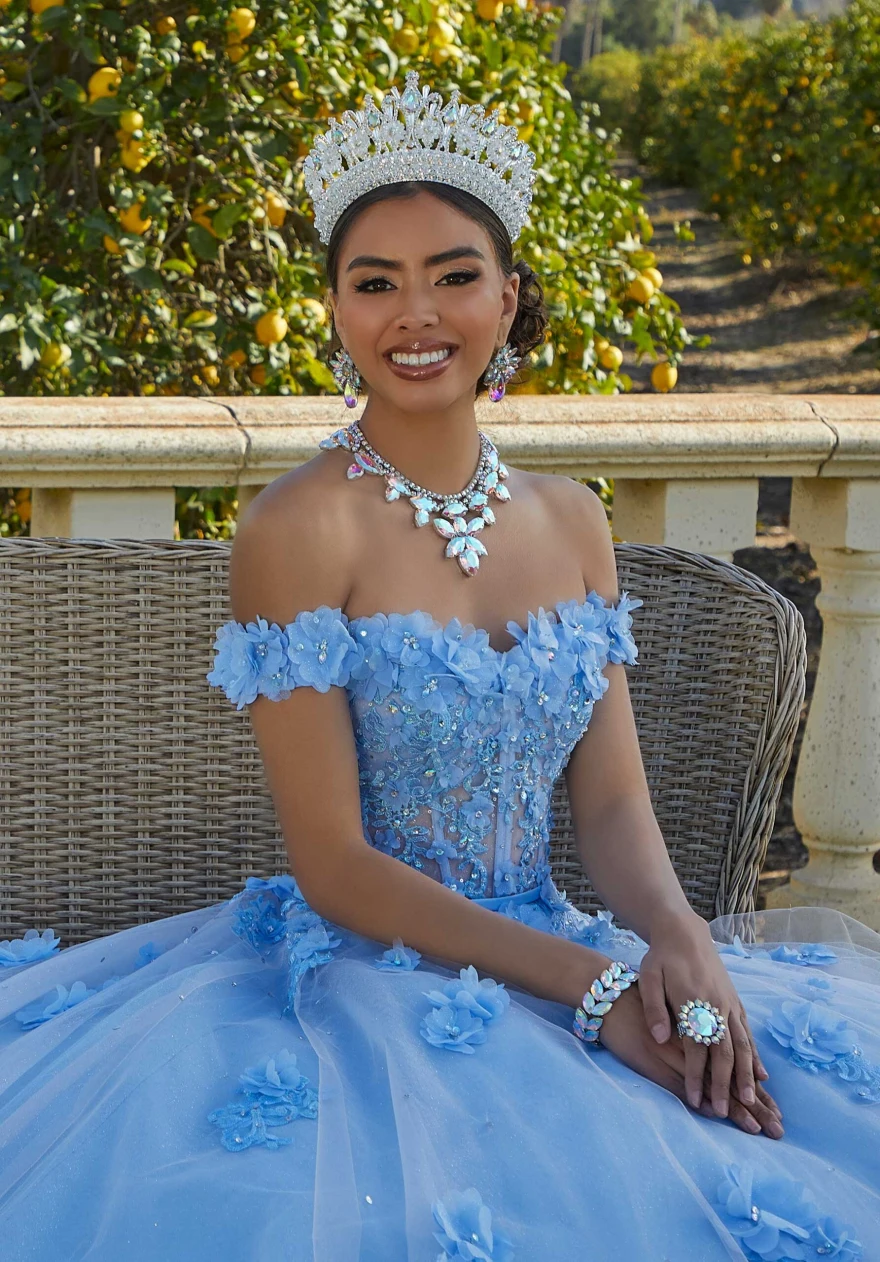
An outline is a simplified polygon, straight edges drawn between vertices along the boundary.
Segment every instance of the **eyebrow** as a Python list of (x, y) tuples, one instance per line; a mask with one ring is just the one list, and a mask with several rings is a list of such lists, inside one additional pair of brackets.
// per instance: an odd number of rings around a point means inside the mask
[[(438, 265), (456, 258), (469, 257), (485, 261), (485, 255), (475, 246), (458, 246), (439, 253), (427, 256), (423, 262), (426, 267)], [(359, 255), (352, 259), (346, 269), (346, 274), (358, 267), (367, 266), (393, 270), (402, 270), (402, 263), (398, 260), (388, 259), (371, 255)]]

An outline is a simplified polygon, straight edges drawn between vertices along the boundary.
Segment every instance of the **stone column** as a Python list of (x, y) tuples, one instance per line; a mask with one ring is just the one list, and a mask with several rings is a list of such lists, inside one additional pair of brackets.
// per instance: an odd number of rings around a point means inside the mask
[(612, 531), (622, 541), (679, 547), (732, 562), (734, 550), (754, 545), (757, 515), (759, 482), (757, 478), (659, 479), (615, 477), (612, 516)]
[(36, 537), (59, 536), (71, 538), (108, 539), (112, 538), (145, 539), (173, 539), (175, 519), (175, 487), (66, 488), (32, 487), (31, 536)]
[(791, 529), (798, 538), (808, 541), (821, 576), (821, 591), (815, 602), (824, 620), (821, 654), (796, 774), (793, 801), (793, 818), (811, 855), (806, 866), (794, 872), (789, 883), (768, 892), (768, 907), (825, 906), (841, 910), (880, 931), (880, 875), (874, 870), (873, 857), (880, 848), (880, 491), (875, 480), (864, 478), (795, 479), (792, 486)]

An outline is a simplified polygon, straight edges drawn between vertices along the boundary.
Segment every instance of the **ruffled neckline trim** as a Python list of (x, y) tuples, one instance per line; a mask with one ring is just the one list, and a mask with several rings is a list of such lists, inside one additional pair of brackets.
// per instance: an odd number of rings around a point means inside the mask
[(592, 588), (580, 602), (575, 598), (559, 600), (549, 611), (540, 605), (537, 611), (527, 611), (525, 625), (511, 618), (505, 625), (515, 642), (505, 650), (492, 646), (489, 631), (470, 622), (462, 622), (458, 615), (454, 615), (444, 623), (428, 611), (419, 608), (406, 612), (377, 611), (371, 615), (357, 615), (351, 619), (344, 611), (339, 610), (343, 622), (351, 631), (366, 625), (378, 618), (387, 620), (400, 619), (411, 624), (423, 619), (422, 634), (430, 636), (439, 631), (445, 634), (452, 630), (461, 630), (465, 636), (475, 635), (481, 637), (484, 651), (502, 662), (519, 648), (531, 629), (546, 619), (554, 628), (562, 622), (562, 611), (581, 612), (590, 607), (618, 611), (621, 601), (627, 610), (640, 606), (643, 602), (622, 592), (614, 606)]

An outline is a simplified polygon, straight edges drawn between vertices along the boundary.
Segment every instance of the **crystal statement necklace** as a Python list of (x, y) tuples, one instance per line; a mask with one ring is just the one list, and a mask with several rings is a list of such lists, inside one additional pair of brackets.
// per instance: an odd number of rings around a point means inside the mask
[[(446, 557), (457, 559), (463, 573), (470, 577), (478, 572), (481, 557), (487, 555), (485, 546), (479, 536), (485, 526), (495, 524), (495, 515), (489, 503), (490, 495), (500, 502), (510, 501), (510, 492), (503, 483), (509, 474), (493, 443), (483, 432), (479, 431), (481, 453), (474, 476), (463, 490), (454, 494), (435, 493), (409, 479), (371, 447), (355, 419), (348, 427), (339, 429), (319, 442), (319, 447), (326, 449), (340, 447), (352, 453), (355, 459), (346, 471), (349, 479), (361, 478), (365, 472), (385, 477), (385, 500), (390, 503), (406, 496), (415, 509), (415, 526), (423, 527), (432, 520), (435, 530), (447, 540)], [(468, 513), (476, 514), (467, 520)]]

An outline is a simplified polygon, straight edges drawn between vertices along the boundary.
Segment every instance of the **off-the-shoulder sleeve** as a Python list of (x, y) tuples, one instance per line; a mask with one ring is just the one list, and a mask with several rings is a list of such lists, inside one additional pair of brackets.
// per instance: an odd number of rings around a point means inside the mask
[(262, 694), (272, 700), (285, 700), (295, 687), (307, 685), (326, 693), (332, 685), (345, 686), (349, 681), (353, 667), (360, 659), (362, 651), (348, 629), (348, 618), (340, 609), (323, 605), (314, 610), (300, 612), (293, 621), (283, 627), (260, 616), (245, 625), (232, 619), (219, 628), (213, 645), (215, 652), (213, 669), (205, 676), (210, 685), (221, 688), (239, 710)]
[(616, 604), (605, 606), (606, 631), (608, 638), (608, 660), (613, 663), (621, 663), (634, 664), (638, 657), (638, 648), (631, 631), (632, 624), (631, 611), (643, 605), (643, 600), (639, 598), (631, 598), (626, 591), (622, 591)]

